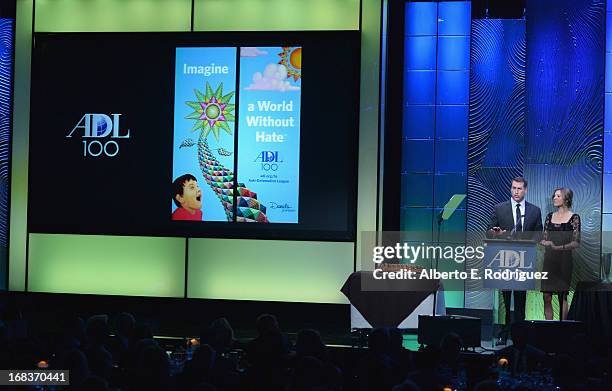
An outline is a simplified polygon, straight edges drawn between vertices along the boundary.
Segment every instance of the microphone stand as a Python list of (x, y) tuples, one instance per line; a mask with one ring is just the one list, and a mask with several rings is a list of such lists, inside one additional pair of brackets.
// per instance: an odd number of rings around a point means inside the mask
[[(449, 219), (461, 203), (466, 198), (466, 194), (454, 194), (445, 205), (443, 209), (438, 213), (437, 218), (437, 233), (436, 244), (439, 248), (440, 238), (441, 228), (443, 221)], [(436, 315), (437, 298), (439, 287), (434, 293), (433, 301), (432, 316), (435, 317)], [(439, 261), (438, 252), (439, 251), (435, 251), (435, 270), (437, 270)]]
[[(444, 220), (443, 215), (443, 211), (440, 211), (440, 212), (437, 217), (437, 231), (436, 246), (439, 246), (440, 242), (440, 239), (441, 227)], [(434, 293), (433, 301), (432, 316), (436, 316), (437, 297), (438, 293), (438, 288)], [(435, 251), (435, 268), (432, 270), (438, 270), (439, 259), (438, 255), (438, 251)]]
[[(523, 221), (524, 223), (525, 214), (521, 214), (519, 218), (516, 222), (510, 234), (510, 238), (514, 240), (521, 239), (520, 234), (522, 232), (524, 232), (523, 226), (524, 227)], [(520, 221), (522, 230), (518, 232), (517, 227)], [(513, 290), (512, 289), (510, 299), (511, 297), (511, 302), (514, 296), (513, 292), (515, 291)], [(511, 303), (507, 303), (507, 305), (511, 305)], [(509, 327), (509, 324), (505, 326)]]

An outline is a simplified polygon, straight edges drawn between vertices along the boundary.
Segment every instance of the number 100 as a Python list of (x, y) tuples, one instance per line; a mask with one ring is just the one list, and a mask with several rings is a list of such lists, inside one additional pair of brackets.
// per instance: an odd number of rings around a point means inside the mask
[(117, 155), (119, 151), (119, 145), (113, 140), (109, 140), (104, 143), (97, 140), (90, 141), (86, 140), (83, 140), (83, 156), (88, 156), (97, 157), (103, 154), (109, 157), (113, 157)]

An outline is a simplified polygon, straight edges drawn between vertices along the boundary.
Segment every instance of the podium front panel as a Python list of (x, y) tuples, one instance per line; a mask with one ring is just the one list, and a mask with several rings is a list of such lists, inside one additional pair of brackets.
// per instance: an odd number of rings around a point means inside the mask
[(490, 288), (508, 290), (534, 290), (536, 286), (536, 280), (535, 276), (537, 259), (536, 244), (530, 241), (494, 240), (487, 240), (485, 244), (484, 255), (482, 266), (483, 287)]

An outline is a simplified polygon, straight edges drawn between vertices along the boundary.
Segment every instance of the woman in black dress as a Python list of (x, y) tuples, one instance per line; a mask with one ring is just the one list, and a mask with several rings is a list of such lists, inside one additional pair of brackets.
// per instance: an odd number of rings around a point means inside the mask
[(552, 320), (553, 316), (552, 301), (552, 293), (558, 293), (561, 319), (566, 319), (568, 310), (567, 297), (571, 282), (573, 262), (572, 251), (579, 247), (581, 227), (580, 216), (571, 211), (573, 193), (571, 189), (565, 188), (556, 188), (552, 197), (553, 205), (557, 208), (556, 212), (547, 214), (544, 226), (544, 236), (541, 243), (545, 248), (543, 271), (548, 272), (548, 280), (542, 280), (541, 287), (544, 299), (544, 311), (545, 319)]

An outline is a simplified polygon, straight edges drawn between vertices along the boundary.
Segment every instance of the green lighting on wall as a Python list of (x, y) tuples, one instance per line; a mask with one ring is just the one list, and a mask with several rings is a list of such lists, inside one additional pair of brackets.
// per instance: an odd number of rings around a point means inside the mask
[(339, 290), (353, 270), (353, 243), (290, 241), (222, 239), (189, 239), (189, 250), (188, 297), (193, 298), (278, 301), (299, 302), (340, 303), (348, 302)]
[[(272, 31), (295, 30), (358, 30), (360, 0), (196, 0), (194, 4), (194, 31)], [(90, 32), (165, 31), (191, 31), (191, 0), (36, 0), (35, 32)]]
[(359, 0), (295, 0), (291, 1), (283, 0), (196, 0), (194, 8), (194, 30), (199, 31), (268, 31), (311, 30), (359, 30)]
[(119, 32), (142, 31), (189, 31), (191, 22), (191, 0), (40, 0), (35, 1), (35, 32)]
[(29, 247), (29, 273), (28, 290), (36, 292), (76, 293), (118, 295), (173, 297), (184, 297), (184, 260), (185, 238), (99, 236), (89, 235), (70, 235), (30, 234)]

